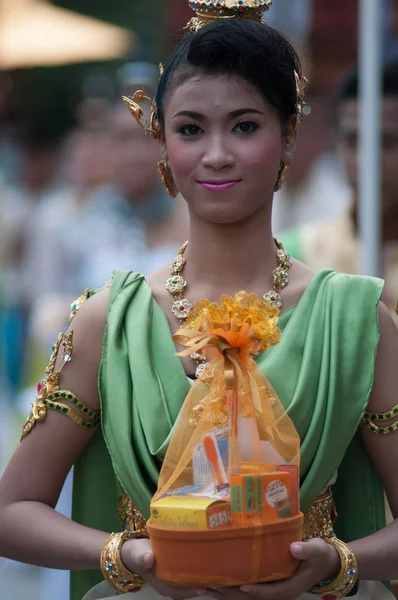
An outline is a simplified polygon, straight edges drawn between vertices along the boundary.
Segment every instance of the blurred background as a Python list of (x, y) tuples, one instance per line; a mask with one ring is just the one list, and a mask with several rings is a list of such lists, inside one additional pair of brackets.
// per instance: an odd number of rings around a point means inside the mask
[[(0, 475), (14, 448), (48, 359), (51, 346), (69, 314), (69, 305), (87, 286), (100, 287), (110, 279), (113, 269), (131, 269), (147, 273), (170, 260), (187, 236), (187, 215), (183, 200), (168, 198), (157, 175), (158, 147), (144, 135), (122, 103), (121, 96), (142, 88), (152, 97), (157, 84), (159, 70), (192, 14), (184, 0), (56, 0), (0, 0)], [(357, 0), (276, 0), (267, 17), (268, 22), (284, 32), (299, 50), (310, 85), (308, 101), (312, 108), (312, 116), (303, 119), (295, 160), (289, 169), (285, 188), (275, 198), (274, 228), (297, 251), (291, 253), (309, 263), (316, 256), (314, 268), (330, 267), (349, 272), (359, 271), (356, 208), (357, 97), (354, 84), (341, 85), (358, 60), (358, 7)], [(398, 158), (398, 0), (384, 0), (379, 4), (383, 15), (383, 58), (390, 66), (392, 81), (383, 110), (383, 197), (387, 197), (386, 208), (381, 207), (383, 226), (383, 274), (387, 279), (387, 298), (391, 309), (398, 296)], [(68, 574), (16, 564), (0, 558), (1, 597), (36, 600), (68, 600)], [(68, 515), (71, 482), (68, 479), (58, 509)]]

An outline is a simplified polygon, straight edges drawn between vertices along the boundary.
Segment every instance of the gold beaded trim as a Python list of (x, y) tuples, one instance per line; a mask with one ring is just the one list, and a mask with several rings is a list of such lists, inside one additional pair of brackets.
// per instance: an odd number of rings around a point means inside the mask
[(124, 565), (121, 558), (120, 551), (123, 543), (129, 539), (143, 537), (136, 533), (128, 531), (118, 533), (112, 533), (107, 540), (101, 552), (101, 569), (105, 579), (111, 587), (121, 593), (125, 593), (137, 591), (143, 587), (146, 583), (143, 578), (130, 572)]
[(322, 598), (333, 598), (338, 599), (346, 597), (356, 584), (358, 577), (358, 568), (356, 559), (354, 554), (349, 546), (335, 537), (324, 538), (325, 542), (333, 546), (340, 556), (341, 564), (341, 569), (339, 574), (335, 580), (329, 583), (314, 587), (311, 591), (317, 594)]
[(383, 413), (379, 413), (367, 412), (365, 413), (362, 421), (369, 430), (375, 433), (382, 435), (388, 435), (397, 431), (398, 431), (398, 421), (389, 425), (383, 426), (378, 425), (376, 421), (391, 421), (394, 419), (398, 419), (398, 403), (389, 410)]
[(124, 494), (118, 506), (118, 519), (123, 529), (140, 533), (144, 537), (148, 537), (148, 534), (146, 525), (146, 521), (142, 514), (133, 503), (127, 494)]
[(313, 538), (323, 538), (332, 536), (334, 523), (338, 517), (334, 500), (331, 488), (329, 487), (326, 492), (318, 496), (304, 517), (303, 528), (303, 542)]

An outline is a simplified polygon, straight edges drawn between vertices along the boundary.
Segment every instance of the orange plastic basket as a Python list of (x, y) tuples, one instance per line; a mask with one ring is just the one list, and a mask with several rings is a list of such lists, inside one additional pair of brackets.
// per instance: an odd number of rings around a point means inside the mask
[(303, 514), (294, 517), (256, 527), (234, 528), (218, 530), (201, 530), (193, 531), (171, 530), (156, 528), (149, 519), (147, 526), (156, 560), (156, 576), (167, 584), (184, 587), (229, 586), (245, 585), (288, 578), (297, 570), (298, 562), (290, 554), (290, 544), (302, 540), (302, 530)]

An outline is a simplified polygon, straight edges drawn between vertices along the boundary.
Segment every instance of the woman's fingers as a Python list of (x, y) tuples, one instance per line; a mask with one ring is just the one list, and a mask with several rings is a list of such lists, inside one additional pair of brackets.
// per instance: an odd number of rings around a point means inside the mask
[(126, 541), (123, 545), (121, 551), (121, 557), (123, 563), (129, 571), (146, 579), (146, 574), (154, 568), (155, 563), (155, 559), (149, 539), (132, 539)]
[(206, 589), (192, 588), (182, 588), (170, 586), (157, 579), (155, 572), (155, 559), (149, 539), (132, 539), (127, 541), (122, 545), (121, 557), (124, 564), (129, 571), (140, 576), (161, 595), (176, 600), (183, 600), (199, 596), (204, 596), (206, 593)]

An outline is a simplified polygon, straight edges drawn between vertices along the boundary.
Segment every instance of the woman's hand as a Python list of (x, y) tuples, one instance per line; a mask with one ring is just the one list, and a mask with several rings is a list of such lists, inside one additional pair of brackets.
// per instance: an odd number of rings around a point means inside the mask
[(293, 557), (300, 561), (299, 567), (294, 575), (287, 579), (271, 583), (266, 583), (235, 588), (220, 588), (216, 590), (208, 590), (206, 595), (217, 600), (249, 600), (249, 596), (265, 600), (297, 600), (299, 596), (321, 581), (335, 578), (340, 570), (340, 559), (336, 550), (330, 545), (320, 539), (312, 539), (311, 541), (292, 544), (290, 550)]
[(169, 586), (163, 583), (156, 578), (154, 570), (155, 559), (149, 539), (132, 539), (126, 541), (122, 547), (121, 554), (122, 562), (129, 571), (140, 576), (161, 595), (176, 600), (183, 600), (197, 596), (205, 596), (207, 591), (206, 588), (201, 589), (193, 588), (184, 588)]

